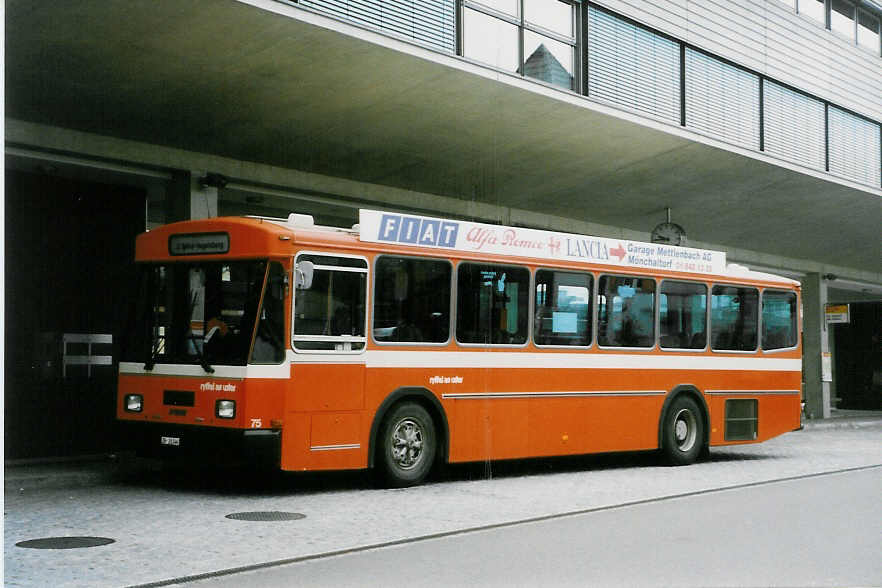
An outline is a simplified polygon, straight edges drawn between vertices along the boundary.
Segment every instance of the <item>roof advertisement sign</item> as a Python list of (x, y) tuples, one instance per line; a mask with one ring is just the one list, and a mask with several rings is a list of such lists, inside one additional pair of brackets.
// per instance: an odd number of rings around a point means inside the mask
[(615, 266), (714, 274), (723, 274), (726, 270), (726, 256), (724, 252), (626, 240), (577, 235), (557, 232), (384, 212), (361, 209), (360, 214), (360, 239), (367, 242), (396, 244), (417, 247), (430, 247), (460, 251), (528, 257), (540, 259), (590, 262)]

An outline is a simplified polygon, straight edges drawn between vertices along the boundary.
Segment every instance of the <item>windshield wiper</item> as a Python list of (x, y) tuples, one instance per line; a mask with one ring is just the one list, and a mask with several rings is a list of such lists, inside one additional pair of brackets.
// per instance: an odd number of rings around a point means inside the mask
[(189, 338), (192, 342), (201, 366), (208, 373), (214, 373), (214, 369), (208, 362), (197, 343), (197, 339), (195, 334), (188, 328), (189, 334)]
[(202, 351), (195, 334), (193, 333), (191, 328), (193, 317), (193, 312), (195, 308), (198, 296), (198, 292), (194, 292), (191, 298), (188, 316), (187, 336), (193, 344), (193, 347), (201, 365), (205, 372), (210, 373), (214, 373), (214, 368), (208, 363), (206, 358)]

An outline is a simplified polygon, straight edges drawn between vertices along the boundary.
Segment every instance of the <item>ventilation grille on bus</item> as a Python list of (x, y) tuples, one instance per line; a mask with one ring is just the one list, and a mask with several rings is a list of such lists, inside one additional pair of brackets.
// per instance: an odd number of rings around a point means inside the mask
[(758, 403), (756, 399), (732, 399), (725, 402), (725, 428), (724, 437), (726, 441), (749, 440), (754, 440), (757, 438), (758, 416)]

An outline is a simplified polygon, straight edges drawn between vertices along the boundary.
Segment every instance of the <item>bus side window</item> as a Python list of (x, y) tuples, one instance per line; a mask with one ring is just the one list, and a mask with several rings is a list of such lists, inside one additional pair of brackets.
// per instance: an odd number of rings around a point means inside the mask
[(452, 266), (450, 262), (443, 260), (403, 257), (381, 256), (376, 260), (373, 308), (373, 337), (379, 342), (418, 343), (443, 343), (449, 341), (450, 327), (450, 310)]
[(706, 345), (707, 313), (707, 287), (703, 284), (665, 280), (661, 285), (659, 318), (660, 334), (659, 340), (661, 349), (704, 349)]
[(621, 276), (601, 276), (598, 282), (598, 290), (600, 294), (600, 301), (598, 317), (598, 343), (603, 346), (614, 347), (652, 347), (655, 342), (654, 309), (655, 297), (655, 280), (646, 278)]
[(295, 289), (294, 296), (293, 338), (295, 350), (308, 351), (359, 351), (364, 349), (365, 305), (367, 286), (367, 262), (361, 258), (308, 254), (300, 254), (296, 262), (308, 261), (313, 264), (313, 277), (309, 289)]
[(798, 334), (797, 323), (797, 301), (795, 292), (782, 292), (765, 290), (762, 295), (762, 347), (766, 350), (782, 349), (796, 346)]
[(711, 305), (712, 310), (711, 329), (711, 344), (713, 350), (736, 351), (753, 351), (757, 349), (757, 332), (759, 295), (757, 288), (729, 286), (714, 286), (712, 290)]
[(456, 338), (460, 343), (521, 345), (527, 342), (529, 315), (528, 303), (530, 291), (530, 273), (528, 269), (520, 267), (471, 263), (462, 263), (458, 266), (457, 281), (457, 303)]
[(536, 279), (534, 303), (534, 340), (537, 345), (589, 346), (591, 341), (591, 292), (593, 275), (587, 274), (539, 269), (536, 273)]

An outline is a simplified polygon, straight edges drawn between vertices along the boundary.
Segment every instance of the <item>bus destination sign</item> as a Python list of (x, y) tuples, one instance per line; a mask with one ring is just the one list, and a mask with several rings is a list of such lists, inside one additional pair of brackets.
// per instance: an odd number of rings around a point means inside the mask
[(360, 239), (367, 242), (390, 243), (420, 247), (448, 248), (454, 250), (520, 256), (542, 259), (580, 261), (626, 267), (635, 267), (696, 273), (723, 274), (727, 268), (725, 252), (619, 239), (613, 239), (540, 230), (375, 211), (361, 209), (360, 214)]
[(205, 233), (175, 234), (170, 236), (168, 242), (169, 254), (175, 256), (189, 255), (222, 254), (229, 252), (230, 244), (230, 238), (228, 233), (222, 232), (217, 232), (213, 233)]

